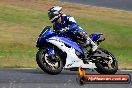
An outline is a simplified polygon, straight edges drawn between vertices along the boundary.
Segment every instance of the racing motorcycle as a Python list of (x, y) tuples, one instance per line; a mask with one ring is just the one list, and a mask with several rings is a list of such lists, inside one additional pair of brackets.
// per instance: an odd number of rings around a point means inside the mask
[[(52, 31), (50, 26), (45, 26), (47, 27), (44, 27), (40, 34), (36, 43), (37, 43), (36, 46), (38, 49), (38, 51), (36, 55), (36, 61), (39, 67), (45, 72), (49, 74), (54, 74), (52, 75), (58, 74), (64, 69), (74, 71), (81, 66), (82, 68), (87, 69), (95, 69), (98, 73), (103, 74), (114, 74), (117, 72), (118, 68), (118, 64), (116, 59), (113, 54), (105, 49), (101, 48), (99, 48), (94, 52), (91, 53), (91, 47), (89, 48), (83, 47), (81, 44), (74, 41), (65, 35), (65, 32), (67, 31), (60, 33), (56, 33), (53, 31)], [(88, 36), (90, 37), (92, 41), (94, 41), (98, 45), (103, 41), (106, 39), (101, 39), (103, 34), (99, 33), (92, 33), (92, 34)]]

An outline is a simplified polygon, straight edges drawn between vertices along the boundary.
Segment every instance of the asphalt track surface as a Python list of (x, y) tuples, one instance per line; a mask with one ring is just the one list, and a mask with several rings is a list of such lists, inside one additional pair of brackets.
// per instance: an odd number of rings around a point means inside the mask
[(58, 1), (72, 2), (79, 3), (83, 4), (90, 5), (98, 6), (111, 8), (118, 9), (127, 10), (132, 11), (132, 0), (60, 0)]
[[(50, 75), (43, 72), (42, 70), (38, 69), (8, 69), (9, 68), (3, 69), (1, 67), (0, 72), (0, 88), (132, 88), (132, 83), (126, 84), (87, 84), (80, 86), (82, 85), (80, 85), (76, 82), (77, 72), (70, 71), (66, 70), (62, 71), (62, 73), (58, 75)], [(118, 71), (117, 74), (130, 74), (132, 78), (132, 71)], [(89, 74), (99, 74), (95, 71), (93, 72), (86, 72)]]

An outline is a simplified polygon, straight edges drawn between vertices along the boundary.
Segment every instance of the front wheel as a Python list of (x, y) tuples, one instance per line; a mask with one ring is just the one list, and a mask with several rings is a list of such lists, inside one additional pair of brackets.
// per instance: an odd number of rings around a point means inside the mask
[(98, 55), (99, 54), (105, 55), (104, 54), (108, 56), (107, 58), (105, 57), (100, 57), (102, 56), (96, 57), (97, 60), (95, 64), (97, 68), (96, 71), (101, 74), (115, 74), (117, 72), (118, 68), (118, 63), (116, 59), (113, 54), (112, 54), (108, 51), (102, 48), (98, 48), (97, 51)]
[(45, 72), (49, 74), (55, 75), (60, 73), (62, 71), (63, 67), (63, 62), (59, 54), (51, 55), (49, 55), (45, 49), (42, 49), (38, 51), (36, 55), (36, 60), (39, 67)]

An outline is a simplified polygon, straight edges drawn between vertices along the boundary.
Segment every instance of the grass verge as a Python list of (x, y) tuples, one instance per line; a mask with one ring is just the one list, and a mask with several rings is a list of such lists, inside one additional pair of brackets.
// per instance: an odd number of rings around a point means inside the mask
[(95, 32), (100, 32), (105, 34), (106, 40), (105, 42), (101, 44), (101, 47), (103, 47), (107, 49), (113, 53), (116, 56), (119, 63), (119, 69), (132, 69), (131, 62), (132, 64), (132, 24), (132, 12), (130, 11), (116, 10), (107, 8), (84, 5), (79, 4), (71, 3), (60, 2), (55, 0), (29, 0), (31, 1), (25, 0), (1, 0), (0, 3), (0, 67), (29, 67), (33, 68), (38, 66), (37, 65), (35, 61), (35, 57), (37, 50), (35, 46), (39, 33), (43, 27), (47, 25), (51, 25), (48, 20), (47, 13), (47, 9), (51, 7), (49, 6), (56, 5), (60, 5), (64, 7), (65, 14), (69, 14), (73, 16), (81, 27), (87, 30), (89, 34)]

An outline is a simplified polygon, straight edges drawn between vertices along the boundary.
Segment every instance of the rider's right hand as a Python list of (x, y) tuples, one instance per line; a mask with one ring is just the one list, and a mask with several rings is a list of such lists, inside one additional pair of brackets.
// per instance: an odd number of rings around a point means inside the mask
[(61, 34), (62, 33), (68, 31), (70, 29), (68, 27), (64, 27), (66, 28), (61, 28), (63, 29), (59, 30)]

